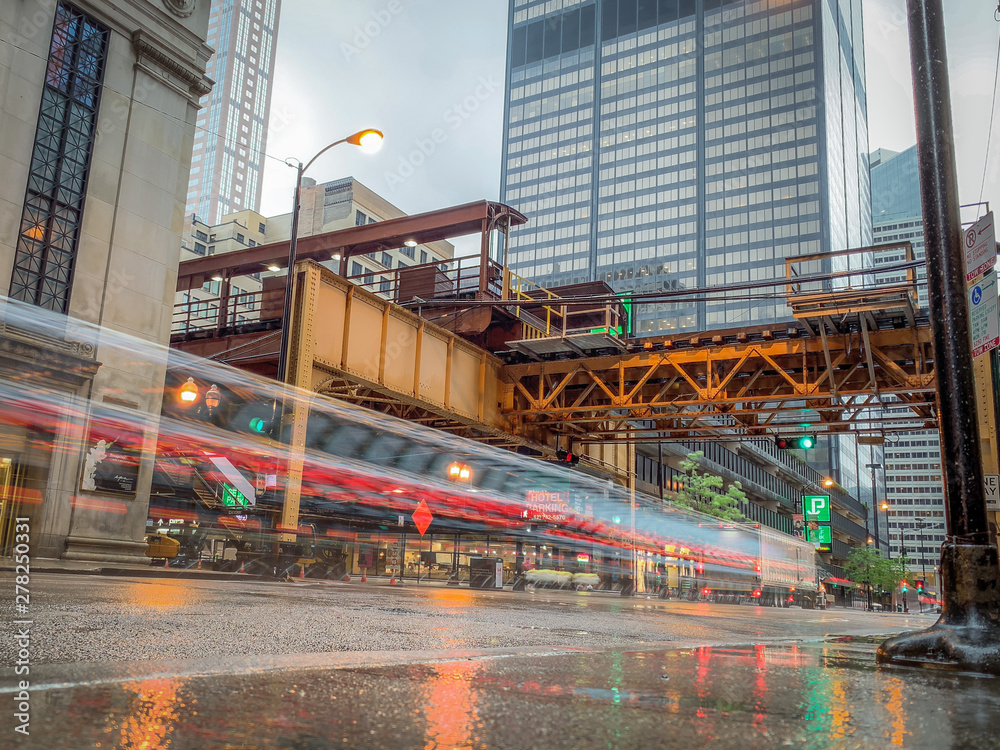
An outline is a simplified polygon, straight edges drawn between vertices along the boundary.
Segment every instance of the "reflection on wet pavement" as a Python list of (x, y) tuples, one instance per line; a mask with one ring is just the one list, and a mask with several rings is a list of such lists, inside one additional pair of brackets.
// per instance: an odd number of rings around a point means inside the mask
[(149, 750), (200, 748), (284, 748), (304, 750), (332, 747), (447, 749), (701, 747), (740, 748), (909, 748), (996, 747), (995, 720), (1000, 714), (1000, 681), (941, 671), (876, 669), (873, 643), (842, 643), (595, 652), (568, 650), (558, 655), (446, 656), (430, 662), (215, 677), (162, 678), (110, 684), (55, 687), (37, 695), (32, 733), (24, 747), (65, 748), (65, 732), (71, 727), (77, 747), (110, 747)]

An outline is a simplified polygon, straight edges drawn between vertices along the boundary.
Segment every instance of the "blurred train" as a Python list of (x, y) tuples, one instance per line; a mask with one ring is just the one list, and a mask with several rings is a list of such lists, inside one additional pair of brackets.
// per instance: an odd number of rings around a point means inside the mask
[[(143, 461), (152, 473), (147, 534), (174, 535), (182, 547), (167, 564), (207, 560), (226, 569), (304, 575), (396, 574), (435, 575), (459, 581), (471, 580), (475, 560), (497, 559), (498, 584), (523, 582), (529, 570), (555, 570), (588, 576), (589, 586), (607, 590), (645, 592), (697, 600), (810, 604), (819, 588), (814, 547), (761, 525), (730, 523), (684, 510), (561, 464), (514, 453), (310, 393), (297, 391), (213, 361), (195, 358), (106, 331), (90, 332), (129, 355), (136, 369), (166, 368), (162, 415), (155, 424), (133, 409), (23, 382), (0, 381), (0, 424), (30, 431), (36, 451), (88, 450), (83, 487), (100, 495), (101, 486), (137, 476)], [(289, 491), (299, 489), (298, 523), (289, 527), (284, 513)], [(300, 447), (290, 447), (292, 424), (299, 425)]]

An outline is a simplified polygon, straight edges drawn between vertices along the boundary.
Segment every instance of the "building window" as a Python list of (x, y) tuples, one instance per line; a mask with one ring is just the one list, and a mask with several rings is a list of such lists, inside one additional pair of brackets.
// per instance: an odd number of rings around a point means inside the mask
[(356, 226), (365, 226), (368, 222), (367, 220), (368, 218), (366, 214), (359, 210), (356, 215)]
[(240, 244), (245, 243), (245, 238), (243, 234), (237, 233), (236, 238), (237, 242), (242, 243)]
[(266, 232), (266, 227), (264, 223), (259, 223), (259, 233), (263, 236)]
[(360, 276), (364, 273), (364, 269), (359, 262), (352, 262), (351, 271), (351, 276), (354, 277)]
[(415, 259), (415, 249), (416, 248), (412, 247), (405, 246), (399, 249), (402, 254), (411, 259)]
[(247, 245), (250, 247), (255, 247), (257, 243), (252, 239), (247, 240)]
[(193, 252), (199, 255), (206, 255), (206, 247), (203, 243), (195, 242)]
[(390, 254), (386, 252), (382, 252), (381, 257), (381, 263), (384, 267), (388, 268), (392, 268), (392, 258)]
[(65, 3), (60, 3), (57, 9), (46, 72), (10, 289), (12, 298), (64, 313), (68, 305), (86, 187), (94, 140), (95, 124), (110, 32), (91, 18)]
[(210, 255), (214, 255), (216, 251), (216, 246), (214, 245), (210, 245), (207, 250), (207, 254)]
[(197, 239), (203, 241), (203, 242), (208, 241), (208, 236), (206, 233), (199, 230), (196, 230), (196, 235)]
[(421, 250), (420, 255), (420, 263), (423, 264), (427, 263), (428, 259), (427, 251)]

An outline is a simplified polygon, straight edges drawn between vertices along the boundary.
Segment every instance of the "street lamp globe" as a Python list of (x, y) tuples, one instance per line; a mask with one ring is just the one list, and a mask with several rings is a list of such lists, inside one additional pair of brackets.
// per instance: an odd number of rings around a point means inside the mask
[(381, 131), (374, 129), (365, 129), (346, 138), (346, 142), (359, 146), (367, 153), (373, 153), (379, 150), (385, 135)]
[(198, 399), (198, 388), (194, 381), (193, 377), (189, 377), (185, 383), (180, 387), (179, 392), (180, 400), (185, 403), (192, 403)]

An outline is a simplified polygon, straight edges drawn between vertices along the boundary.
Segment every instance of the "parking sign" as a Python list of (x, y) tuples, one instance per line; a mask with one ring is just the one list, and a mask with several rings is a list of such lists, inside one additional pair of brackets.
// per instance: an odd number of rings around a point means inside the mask
[(829, 523), (831, 519), (830, 510), (830, 499), (829, 495), (803, 495), (802, 502), (803, 511), (807, 521), (813, 521)]

